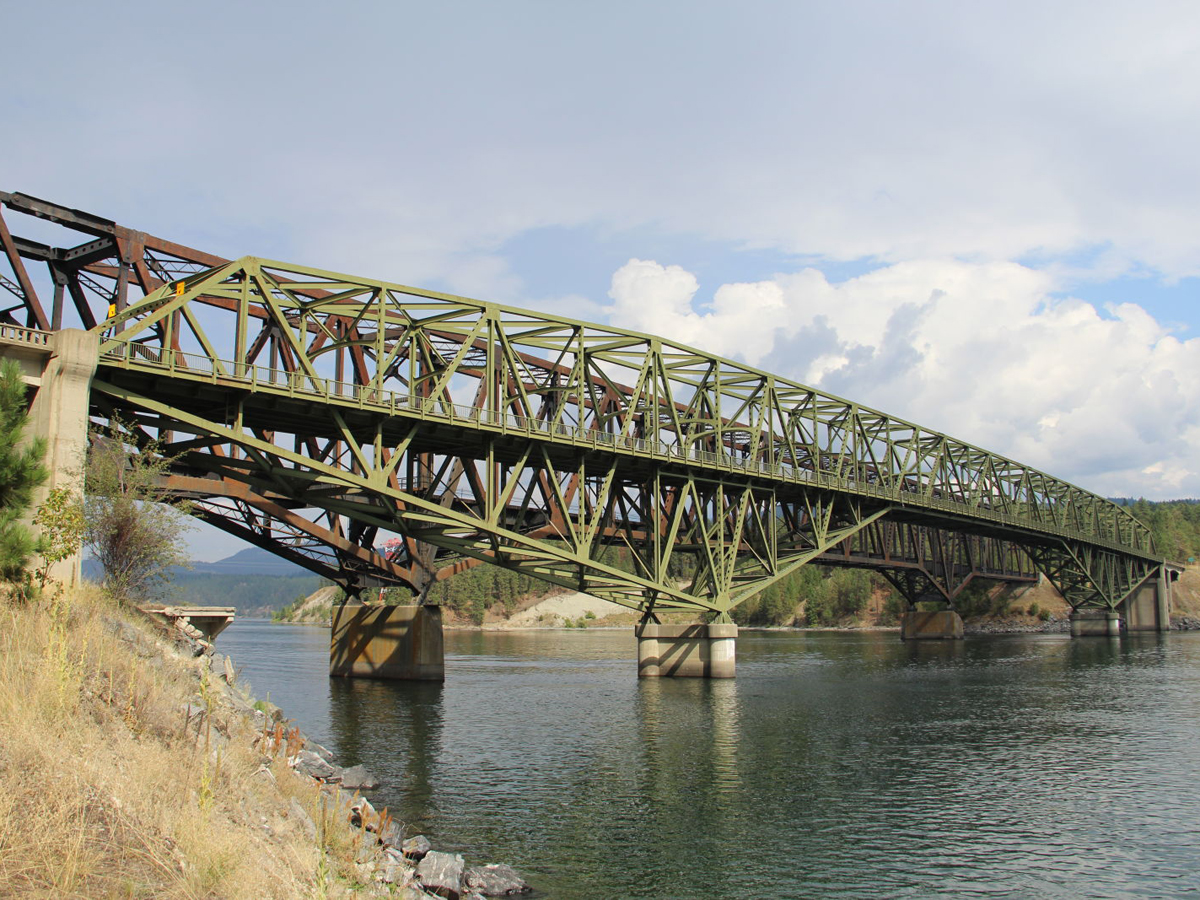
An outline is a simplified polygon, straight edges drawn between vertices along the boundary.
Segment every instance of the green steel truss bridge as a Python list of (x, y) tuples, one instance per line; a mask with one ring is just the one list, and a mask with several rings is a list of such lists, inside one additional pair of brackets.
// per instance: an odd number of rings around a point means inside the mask
[[(0, 216), (0, 240), (11, 272), (0, 281), (11, 301), (0, 313), (9, 330), (85, 327), (101, 335), (99, 365), (90, 391), (93, 421), (125, 423), (133, 443), (157, 441), (174, 461), (168, 487), (193, 498), (195, 515), (357, 591), (371, 585), (406, 584), (419, 593), (463, 567), (486, 561), (644, 612), (695, 610), (725, 621), (730, 610), (806, 563), (869, 567), (885, 575), (910, 603), (936, 599), (948, 606), (973, 579), (1030, 580), (1042, 571), (1075, 608), (1115, 609), (1160, 569), (1148, 530), (1123, 508), (1059, 479), (940, 433), (751, 367), (663, 338), (410, 287), (249, 257), (228, 261), (25, 195), (0, 193), (0, 207), (50, 222), (72, 239), (61, 247), (13, 234)], [(633, 566), (615, 564), (615, 547)]]

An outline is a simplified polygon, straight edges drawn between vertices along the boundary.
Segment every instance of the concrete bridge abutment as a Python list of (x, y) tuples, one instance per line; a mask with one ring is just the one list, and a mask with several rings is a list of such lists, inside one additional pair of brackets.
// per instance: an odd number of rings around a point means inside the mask
[(444, 681), (444, 645), (441, 607), (432, 605), (378, 606), (349, 602), (333, 609), (330, 654), (330, 676), (335, 677), (357, 677), (396, 680)]
[[(15, 359), (21, 365), (24, 382), (36, 389), (30, 408), (26, 439), (43, 439), (46, 444), (44, 463), (49, 477), (34, 495), (32, 509), (37, 510), (54, 489), (65, 488), (82, 498), (84, 468), (88, 443), (90, 387), (99, 360), (99, 334), (77, 329), (65, 329), (44, 336), (44, 342), (35, 343), (27, 338), (38, 333), (23, 329), (13, 331), (26, 336), (22, 341), (3, 341), (0, 356)], [(50, 566), (49, 575), (65, 585), (74, 586), (81, 580), (79, 553)]]
[(734, 678), (735, 674), (737, 625), (730, 623), (672, 625), (644, 622), (635, 628), (638, 644), (638, 678), (665, 677)]
[(1167, 565), (1159, 566), (1157, 577), (1143, 584), (1127, 598), (1121, 606), (1126, 632), (1164, 632), (1170, 630), (1171, 580)]

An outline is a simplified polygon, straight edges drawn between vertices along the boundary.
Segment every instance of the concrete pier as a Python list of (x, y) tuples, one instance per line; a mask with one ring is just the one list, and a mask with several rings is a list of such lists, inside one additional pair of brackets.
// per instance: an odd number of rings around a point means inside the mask
[(1121, 627), (1121, 620), (1118, 612), (1114, 610), (1098, 609), (1075, 609), (1070, 616), (1070, 628), (1072, 637), (1097, 636), (1119, 636)]
[(952, 610), (922, 611), (918, 610), (909, 610), (901, 613), (901, 630), (900, 635), (902, 640), (960, 640), (964, 637), (963, 621), (957, 612)]
[(665, 625), (643, 622), (634, 630), (638, 640), (638, 677), (678, 677), (733, 678), (735, 673), (737, 625), (730, 623), (721, 624)]
[(369, 606), (358, 603), (347, 603), (333, 610), (330, 655), (330, 675), (337, 677), (360, 677), (403, 680), (444, 681), (444, 650), (441, 609), (437, 606)]
[[(43, 438), (46, 442), (45, 464), (49, 478), (34, 494), (32, 509), (40, 508), (53, 488), (66, 488), (81, 496), (88, 438), (88, 416), (90, 385), (98, 364), (99, 336), (79, 329), (66, 329), (50, 334), (10, 327), (0, 335), (0, 356), (16, 360), (21, 367), (25, 383), (36, 389), (30, 409), (26, 439)], [(80, 558), (77, 554), (52, 566), (49, 575), (69, 587), (80, 582)]]

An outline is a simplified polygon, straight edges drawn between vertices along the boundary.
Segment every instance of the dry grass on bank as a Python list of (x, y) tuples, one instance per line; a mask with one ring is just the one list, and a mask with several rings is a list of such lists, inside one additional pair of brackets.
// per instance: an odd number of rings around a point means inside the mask
[(1172, 615), (1200, 618), (1200, 565), (1189, 565), (1174, 584), (1172, 590)]
[[(323, 854), (291, 802), (293, 798), (320, 824), (318, 788), (293, 776), (277, 756), (263, 772), (263, 758), (253, 747), (253, 727), (243, 716), (225, 715), (218, 707), (207, 666), (178, 656), (152, 634), (152, 626), (130, 617), (93, 587), (69, 595), (20, 607), (0, 600), (0, 896), (72, 898), (286, 898), (324, 896), (329, 859), (354, 857), (345, 828), (330, 827), (327, 833), (346, 845), (333, 854)], [(188, 721), (187, 704), (209, 711)]]

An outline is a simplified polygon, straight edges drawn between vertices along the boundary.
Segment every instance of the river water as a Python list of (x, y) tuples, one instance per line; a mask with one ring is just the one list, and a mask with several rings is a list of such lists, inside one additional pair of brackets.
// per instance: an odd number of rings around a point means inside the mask
[(987, 636), (952, 642), (901, 643), (894, 632), (741, 632), (735, 681), (637, 679), (632, 631), (447, 632), (444, 685), (328, 679), (328, 630), (244, 620), (234, 623), (218, 640), (261, 698), (267, 694), (344, 765), (363, 763), (386, 783), (371, 799), (444, 850), (463, 853), (469, 864), (506, 861), (524, 873), (542, 898), (1001, 897), (1200, 897), (1200, 634), (1073, 639), (1059, 635)]

